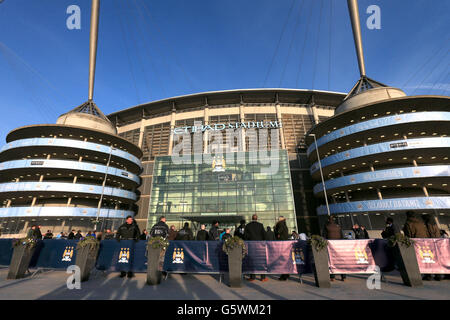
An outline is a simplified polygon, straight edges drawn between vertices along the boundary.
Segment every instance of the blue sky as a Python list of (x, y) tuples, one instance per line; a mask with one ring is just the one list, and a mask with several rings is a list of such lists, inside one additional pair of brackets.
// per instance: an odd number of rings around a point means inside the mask
[[(198, 92), (244, 88), (297, 88), (348, 92), (359, 77), (346, 0), (189, 0), (102, 0), (94, 100), (105, 114), (150, 101)], [(0, 144), (4, 143), (7, 133), (20, 126), (43, 123), (55, 123), (58, 116), (86, 101), (88, 92), (88, 65), (90, 0), (2, 0), (0, 6)], [(449, 21), (450, 2), (443, 0), (394, 0), (360, 0), (359, 4), (367, 75), (381, 82), (404, 89), (407, 94), (449, 94)], [(74, 4), (81, 8), (81, 30), (70, 30), (66, 27), (67, 7)], [(381, 30), (368, 30), (366, 8), (371, 5), (378, 5), (381, 10)]]

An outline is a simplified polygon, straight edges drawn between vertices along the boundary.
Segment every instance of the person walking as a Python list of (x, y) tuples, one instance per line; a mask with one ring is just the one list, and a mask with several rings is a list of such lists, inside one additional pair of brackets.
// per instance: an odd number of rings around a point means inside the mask
[(245, 225), (246, 221), (241, 219), (240, 224), (236, 229), (234, 233), (234, 236), (236, 236), (242, 239), (244, 239), (244, 235)]
[(185, 241), (189, 241), (194, 240), (193, 232), (192, 231), (189, 227), (189, 223), (187, 222), (185, 222), (183, 228), (179, 230), (175, 239), (176, 240)]
[[(139, 228), (137, 224), (132, 216), (127, 216), (124, 224), (121, 225), (118, 229), (116, 236), (116, 240), (120, 242), (122, 240), (134, 240), (135, 242), (139, 241), (140, 232)], [(125, 277), (126, 274), (128, 278), (132, 278), (134, 275), (131, 269), (132, 267), (130, 262), (130, 267), (128, 272), (122, 271), (121, 272), (120, 276), (121, 278)], [(134, 254), (134, 252), (130, 252), (130, 255)], [(132, 261), (132, 255), (129, 260)]]
[[(266, 236), (266, 233), (263, 224), (258, 222), (257, 220), (258, 218), (256, 214), (252, 214), (252, 221), (245, 226), (244, 233), (244, 240), (253, 241), (264, 241)], [(249, 281), (253, 281), (257, 278), (255, 274), (250, 274), (250, 278), (246, 279)], [(265, 274), (261, 274), (261, 281), (265, 282), (269, 280), (268, 279)]]
[(205, 224), (202, 224), (201, 227), (201, 231), (200, 229), (197, 233), (196, 240), (199, 241), (205, 241), (209, 240), (209, 235), (207, 230), (206, 232), (206, 228)]
[(276, 240), (275, 235), (276, 234), (272, 231), (270, 226), (267, 226), (265, 234), (265, 240), (268, 241), (274, 241)]
[[(343, 231), (342, 230), (340, 225), (336, 223), (333, 216), (328, 216), (328, 221), (324, 228), (323, 232), (323, 236), (325, 239), (332, 240), (340, 240), (344, 239)], [(336, 275), (332, 274), (330, 276), (330, 281), (334, 281)], [(347, 275), (343, 274), (341, 276), (341, 280), (345, 282), (346, 276)]]
[(165, 239), (169, 236), (169, 228), (167, 224), (166, 223), (166, 218), (163, 216), (161, 216), (158, 223), (155, 224), (152, 228), (150, 232), (150, 237), (157, 237), (157, 236), (161, 237)]
[(213, 220), (213, 224), (209, 231), (209, 239), (211, 240), (218, 241), (220, 240), (219, 225), (219, 221), (215, 220), (214, 222)]
[[(275, 226), (274, 231), (276, 239), (276, 240), (280, 241), (284, 241), (289, 240), (288, 228), (287, 227), (285, 217), (281, 216), (280, 215), (279, 220)], [(289, 278), (289, 274), (282, 274), (279, 279), (281, 281), (285, 281)]]
[(406, 236), (410, 238), (428, 238), (427, 229), (422, 219), (419, 219), (418, 214), (417, 214), (412, 211), (407, 211), (406, 214), (407, 219), (404, 226), (403, 231), (405, 235)]

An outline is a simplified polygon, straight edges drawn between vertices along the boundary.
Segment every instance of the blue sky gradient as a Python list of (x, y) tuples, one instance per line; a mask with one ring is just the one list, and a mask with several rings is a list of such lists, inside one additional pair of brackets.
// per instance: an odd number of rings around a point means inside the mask
[[(102, 0), (94, 100), (105, 114), (150, 101), (199, 92), (245, 88), (296, 88), (348, 92), (359, 77), (359, 73), (347, 8), (346, 0), (226, 0), (163, 1), (145, 0)], [(0, 145), (4, 143), (8, 132), (20, 126), (56, 122), (57, 117), (87, 100), (90, 0), (3, 0), (0, 5)], [(450, 2), (443, 0), (430, 1), (424, 0), (360, 0), (359, 5), (367, 75), (376, 80), (402, 89), (408, 94), (449, 94), (449, 21)], [(81, 8), (81, 30), (70, 30), (66, 27), (67, 7), (74, 4)], [(381, 7), (381, 30), (370, 30), (366, 27), (367, 9), (371, 4)]]

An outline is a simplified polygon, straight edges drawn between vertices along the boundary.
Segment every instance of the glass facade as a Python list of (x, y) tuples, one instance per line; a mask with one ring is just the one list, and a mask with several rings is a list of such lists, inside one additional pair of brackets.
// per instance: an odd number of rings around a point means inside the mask
[(165, 216), (169, 225), (175, 225), (177, 229), (181, 227), (183, 222), (190, 221), (195, 231), (201, 222), (209, 226), (216, 218), (220, 223), (219, 228), (230, 227), (234, 229), (242, 218), (249, 222), (255, 212), (258, 216), (258, 221), (267, 226), (274, 227), (280, 215), (285, 217), (290, 232), (297, 229), (295, 210), (287, 150), (274, 150), (266, 153), (264, 157), (255, 152), (242, 152), (228, 153), (216, 159), (209, 154), (199, 155), (186, 155), (184, 163), (175, 163), (170, 156), (156, 156), (155, 161), (147, 227), (151, 228), (158, 220), (161, 215)]

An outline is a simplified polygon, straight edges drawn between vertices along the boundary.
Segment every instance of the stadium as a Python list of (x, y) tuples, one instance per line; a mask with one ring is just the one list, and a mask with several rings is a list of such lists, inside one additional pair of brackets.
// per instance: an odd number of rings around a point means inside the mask
[(10, 237), (24, 234), (33, 225), (40, 225), (43, 233), (50, 229), (54, 232), (66, 232), (73, 229), (85, 231), (95, 229), (94, 224), (99, 224), (99, 228), (117, 228), (119, 223), (128, 215), (134, 215), (133, 206), (138, 196), (136, 190), (140, 184), (141, 164), (139, 158), (143, 155), (138, 147), (116, 135), (116, 129), (91, 100), (60, 116), (55, 124), (25, 126), (12, 131), (6, 136), (7, 144), (0, 149), (0, 197), (2, 204), (0, 211), (2, 235)]
[[(119, 136), (140, 147), (143, 153), (142, 161), (143, 169), (136, 219), (141, 228), (151, 227), (161, 215), (165, 215), (169, 224), (180, 228), (185, 221), (191, 222), (195, 230), (201, 222), (210, 225), (216, 218), (222, 227), (235, 227), (242, 218), (249, 222), (253, 213), (257, 213), (261, 222), (268, 226), (273, 226), (281, 215), (286, 217), (290, 231), (296, 229), (305, 232), (318, 232), (316, 209), (306, 152), (305, 133), (315, 125), (333, 115), (335, 107), (343, 100), (345, 94), (333, 92), (289, 89), (243, 89), (202, 93), (166, 99), (140, 105), (108, 115), (111, 122), (117, 127)], [(186, 132), (193, 137), (192, 128), (206, 126), (213, 128), (236, 128), (236, 123), (243, 126), (236, 139), (227, 138), (226, 130), (214, 130), (215, 136), (222, 135), (223, 154), (243, 153), (247, 155), (244, 163), (231, 166), (226, 155), (223, 172), (215, 172), (211, 161), (196, 165), (176, 165), (171, 162), (172, 153), (182, 141), (176, 137), (178, 133)], [(273, 142), (267, 143), (267, 149), (279, 148), (275, 157), (280, 160), (280, 174), (272, 177), (258, 177), (260, 169), (257, 165), (249, 167), (249, 151), (252, 140), (251, 129), (257, 133), (264, 127), (260, 123), (278, 123), (271, 131), (278, 131), (278, 145), (274, 147)], [(210, 141), (211, 129), (203, 132), (200, 150), (191, 148), (191, 154), (200, 153), (211, 154)]]

